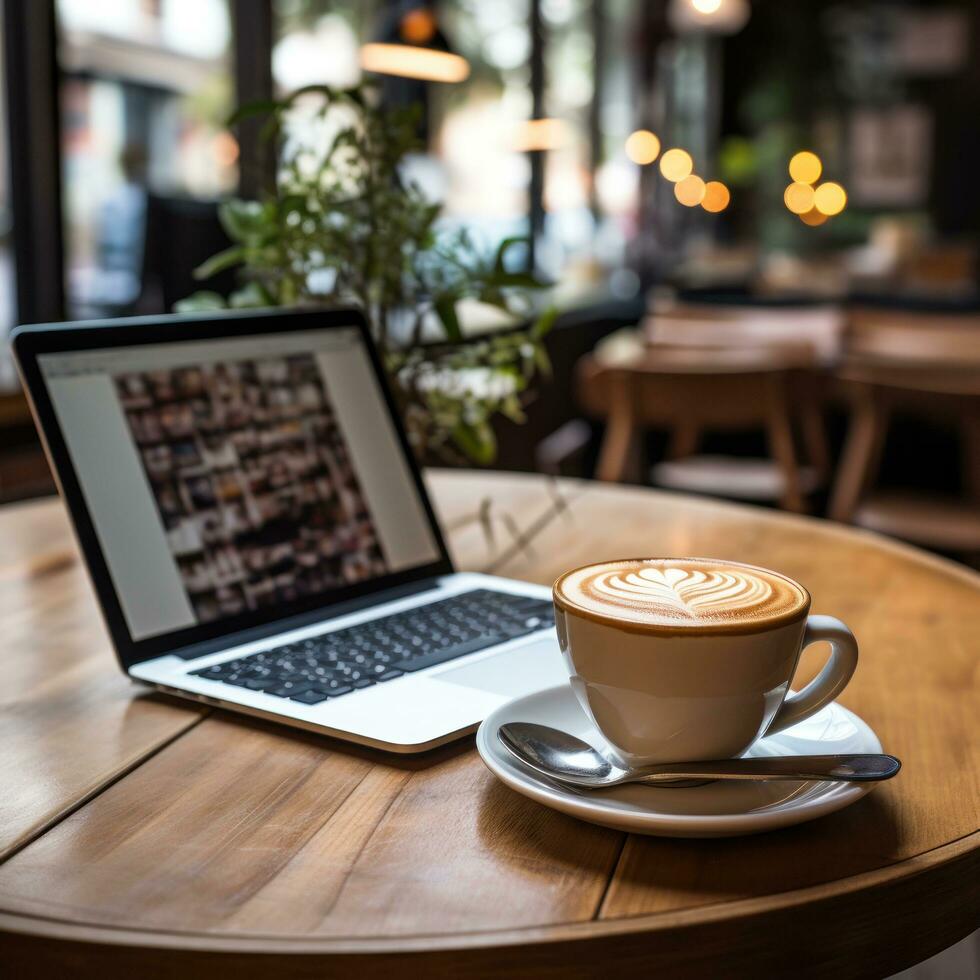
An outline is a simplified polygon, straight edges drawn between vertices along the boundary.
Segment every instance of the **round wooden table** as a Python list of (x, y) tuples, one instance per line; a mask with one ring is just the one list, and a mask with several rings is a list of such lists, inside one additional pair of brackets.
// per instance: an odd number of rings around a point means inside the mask
[[(658, 973), (663, 976), (882, 976), (927, 957), (980, 926), (980, 809), (978, 715), (980, 578), (971, 571), (866, 533), (814, 520), (645, 490), (513, 475), (435, 471), (428, 479), (459, 567), (487, 569), (544, 583), (576, 563), (628, 554), (717, 556), (768, 565), (794, 576), (812, 590), (815, 610), (844, 618), (860, 638), (862, 662), (841, 701), (864, 717), (905, 765), (900, 777), (843, 811), (808, 824), (761, 836), (715, 840), (675, 840), (629, 836), (573, 820), (516, 795), (493, 779), (473, 750), (472, 738), (420, 758), (397, 758), (144, 692), (117, 671), (59, 502), (26, 503), (0, 511), (0, 777), (0, 962), (11, 976), (263, 977), (344, 975), (479, 976), (500, 972), (559, 977)], [(492, 538), (474, 513), (487, 497)], [(811, 675), (821, 656), (809, 653), (801, 671)]]

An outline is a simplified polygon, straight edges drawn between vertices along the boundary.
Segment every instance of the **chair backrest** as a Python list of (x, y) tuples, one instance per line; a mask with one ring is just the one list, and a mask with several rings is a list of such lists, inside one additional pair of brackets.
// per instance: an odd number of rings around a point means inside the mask
[(651, 312), (644, 320), (643, 328), (649, 343), (694, 346), (754, 346), (786, 343), (808, 345), (819, 363), (833, 363), (840, 354), (846, 322), (845, 313), (837, 306), (799, 307), (701, 306), (677, 305)]
[(973, 363), (980, 370), (980, 315), (954, 315), (900, 312), (880, 310), (854, 311), (846, 345), (846, 352), (849, 357), (869, 358), (910, 367), (934, 367), (942, 364), (961, 370)]
[(787, 373), (793, 367), (771, 350), (694, 350), (683, 348), (654, 348), (632, 364), (605, 365), (591, 354), (581, 360), (578, 367), (578, 397), (585, 410), (595, 417), (608, 418), (616, 408), (628, 403), (631, 415), (638, 425), (673, 427), (680, 424), (716, 429), (740, 429), (764, 424), (772, 405), (772, 398), (780, 396)]

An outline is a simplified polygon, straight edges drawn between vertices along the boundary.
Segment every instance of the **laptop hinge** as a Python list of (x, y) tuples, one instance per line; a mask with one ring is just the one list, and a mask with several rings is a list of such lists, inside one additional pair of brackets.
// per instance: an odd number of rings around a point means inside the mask
[[(377, 592), (303, 614), (178, 649), (169, 651), (164, 655), (173, 655), (185, 660), (190, 660), (226, 649), (318, 623), (327, 624), (332, 620), (366, 608), (436, 589), (443, 576), (436, 576)], [(148, 659), (154, 659), (164, 654), (157, 654)]]

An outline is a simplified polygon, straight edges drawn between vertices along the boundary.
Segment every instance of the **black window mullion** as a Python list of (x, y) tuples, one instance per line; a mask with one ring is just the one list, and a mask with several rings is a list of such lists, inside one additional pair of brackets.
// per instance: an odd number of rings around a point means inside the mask
[(62, 320), (65, 315), (65, 304), (59, 91), (54, 0), (3, 0), (3, 26), (8, 150), (18, 320), (23, 323)]
[[(531, 119), (543, 119), (546, 113), (545, 98), (546, 77), (545, 68), (545, 35), (540, 0), (529, 0), (529, 27), (531, 43), (530, 72), (530, 84), (532, 100)], [(532, 269), (535, 264), (535, 248), (537, 239), (544, 231), (544, 181), (545, 151), (532, 149), (529, 153), (530, 169), (529, 203), (530, 237), (529, 264)]]
[(602, 136), (602, 105), (605, 92), (605, 76), (607, 63), (606, 42), (607, 25), (605, 8), (606, 0), (592, 0), (591, 9), (591, 22), (594, 48), (593, 67), (593, 93), (589, 108), (588, 127), (590, 162), (590, 207), (595, 218), (600, 218), (600, 210), (597, 197), (595, 176), (604, 159), (604, 150)]
[[(238, 106), (272, 99), (274, 95), (272, 71), (273, 23), (272, 0), (231, 0), (230, 9), (233, 29), (235, 101)], [(275, 169), (275, 150), (270, 141), (261, 139), (263, 118), (244, 119), (238, 124), (239, 162), (240, 169), (239, 190), (243, 197), (254, 198), (272, 187)]]

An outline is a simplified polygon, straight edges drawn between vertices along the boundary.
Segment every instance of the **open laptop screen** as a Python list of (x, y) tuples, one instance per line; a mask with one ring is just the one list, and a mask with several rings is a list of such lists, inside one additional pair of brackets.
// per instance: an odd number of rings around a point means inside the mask
[(275, 620), (402, 577), (397, 574), (437, 562), (443, 555), (359, 328), (339, 328), (231, 336), (41, 354), (37, 360), (133, 642), (213, 624), (212, 637), (220, 627)]

